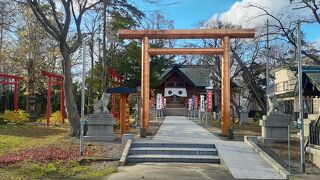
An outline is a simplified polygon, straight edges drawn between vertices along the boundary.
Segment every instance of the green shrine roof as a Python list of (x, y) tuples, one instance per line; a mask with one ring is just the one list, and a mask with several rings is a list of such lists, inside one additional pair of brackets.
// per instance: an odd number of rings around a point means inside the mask
[(306, 74), (308, 77), (311, 83), (320, 91), (320, 72), (318, 73), (306, 73)]
[(208, 66), (198, 65), (175, 65), (171, 68), (168, 68), (164, 70), (164, 71), (160, 77), (159, 76), (160, 81), (159, 85), (163, 84), (167, 79), (168, 78), (175, 72), (177, 73), (183, 78), (191, 85), (198, 87), (206, 87), (210, 86), (210, 69)]

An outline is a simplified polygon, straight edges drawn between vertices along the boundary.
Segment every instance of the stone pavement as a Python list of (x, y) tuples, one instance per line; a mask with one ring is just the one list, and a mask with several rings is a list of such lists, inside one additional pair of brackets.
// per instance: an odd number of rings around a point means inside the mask
[(112, 174), (104, 179), (113, 180), (123, 180), (127, 179), (134, 180), (142, 180), (140, 179), (149, 180), (208, 180), (230, 180), (234, 179), (230, 173), (223, 166), (219, 164), (204, 164), (194, 163), (196, 164), (188, 163), (140, 163), (142, 164), (137, 164), (119, 167), (117, 173)]
[(265, 161), (248, 145), (246, 143), (238, 141), (225, 141), (220, 139), (190, 120), (185, 117), (179, 116), (167, 116), (162, 125), (155, 136), (151, 141), (158, 142), (168, 142), (199, 143), (197, 144), (206, 143), (211, 143), (215, 144), (219, 155), (223, 163), (228, 169), (235, 179), (283, 179), (283, 177), (279, 174)]

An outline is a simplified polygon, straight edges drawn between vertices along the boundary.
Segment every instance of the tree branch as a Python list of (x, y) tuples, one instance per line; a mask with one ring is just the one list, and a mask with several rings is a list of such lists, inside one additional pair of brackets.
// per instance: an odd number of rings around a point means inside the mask
[(47, 21), (44, 19), (42, 17), (39, 13), (37, 7), (36, 9), (35, 3), (37, 3), (36, 1), (28, 0), (26, 1), (28, 2), (31, 9), (38, 20), (43, 27), (49, 34), (53, 36), (53, 38), (57, 40), (58, 42), (59, 38), (59, 34), (58, 34), (52, 29), (51, 28), (47, 23), (51, 23), (48, 21)]
[(57, 14), (55, 2), (53, 0), (49, 0), (49, 3), (51, 7), (53, 16), (58, 27), (60, 32), (61, 33), (63, 29), (61, 23), (59, 21)]

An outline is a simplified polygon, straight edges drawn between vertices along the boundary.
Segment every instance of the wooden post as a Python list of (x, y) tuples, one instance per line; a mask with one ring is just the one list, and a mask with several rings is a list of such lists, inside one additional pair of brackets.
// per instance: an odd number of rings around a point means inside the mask
[(228, 130), (230, 127), (230, 44), (229, 40), (230, 41), (228, 36), (224, 36), (222, 40), (222, 46), (224, 49), (224, 51), (221, 65), (222, 71), (222, 78), (221, 97), (221, 133), (223, 136), (227, 136)]
[(114, 117), (115, 115), (115, 96), (113, 93), (111, 96), (111, 112), (113, 115)]
[(127, 94), (126, 101), (126, 131), (127, 133), (130, 129), (130, 99), (129, 101), (128, 96)]
[(121, 94), (120, 97), (120, 111), (119, 109), (120, 113), (120, 133), (123, 134), (127, 131), (125, 130), (126, 128), (126, 94)]
[(143, 125), (142, 127), (146, 129), (146, 132), (148, 132), (149, 128), (149, 118), (150, 120), (149, 110), (150, 102), (149, 104), (150, 88), (150, 64), (149, 62), (150, 56), (148, 52), (149, 46), (149, 39), (148, 37), (144, 37), (143, 39), (142, 46), (142, 73), (143, 71), (142, 80), (142, 110), (142, 115)]
[(50, 121), (51, 109), (50, 105), (51, 107), (51, 79), (49, 76), (48, 81), (48, 85), (47, 98), (47, 102), (46, 113), (46, 117), (47, 121), (46, 122), (46, 126), (49, 127), (50, 125)]
[(61, 85), (61, 111), (60, 109), (62, 118), (62, 123), (65, 123), (65, 106), (64, 101), (65, 97), (64, 92), (64, 83), (62, 80)]

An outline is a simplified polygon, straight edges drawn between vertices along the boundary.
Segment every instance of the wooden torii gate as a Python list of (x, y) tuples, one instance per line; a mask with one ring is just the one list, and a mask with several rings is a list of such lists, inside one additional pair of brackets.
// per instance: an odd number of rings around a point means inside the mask
[[(149, 129), (149, 121), (150, 117), (149, 112), (150, 72), (150, 56), (159, 55), (222, 55), (221, 70), (222, 81), (221, 98), (221, 135), (226, 136), (230, 127), (230, 39), (235, 38), (254, 38), (255, 34), (255, 29), (199, 29), (197, 30), (119, 30), (118, 33), (120, 39), (142, 39), (141, 78), (142, 115), (142, 126), (148, 133)], [(149, 39), (222, 39), (222, 48), (150, 48)]]

